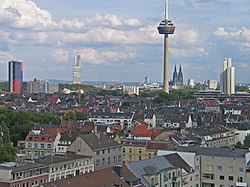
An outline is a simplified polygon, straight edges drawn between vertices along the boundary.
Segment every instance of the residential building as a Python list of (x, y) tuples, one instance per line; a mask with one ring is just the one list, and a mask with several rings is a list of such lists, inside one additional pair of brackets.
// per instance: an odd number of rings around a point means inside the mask
[(76, 54), (74, 60), (73, 75), (73, 84), (81, 84), (81, 56), (78, 54)]
[(35, 78), (33, 79), (35, 80), (31, 81), (30, 82), (28, 85), (28, 92), (31, 93), (40, 93), (41, 91), (41, 87), (40, 80), (39, 80)]
[(26, 187), (41, 186), (45, 183), (71, 177), (80, 175), (94, 171), (94, 166), (92, 157), (77, 155), (72, 153), (68, 153), (65, 155), (51, 155), (47, 156), (34, 160), (25, 160), (25, 162), (19, 163), (10, 162), (6, 163), (0, 164), (0, 187)]
[(73, 152), (80, 155), (91, 156), (94, 158), (95, 168), (95, 170), (103, 169), (109, 167), (117, 165), (122, 163), (122, 151), (121, 153), (122, 146), (109, 137), (101, 133), (93, 133), (89, 134), (81, 135), (69, 146), (68, 151)]
[(20, 165), (16, 163), (12, 162), (10, 162), (6, 163), (0, 164), (0, 187), (25, 187), (38, 186), (44, 183), (48, 182), (48, 176), (49, 178), (48, 170), (47, 166), (42, 164), (34, 163), (24, 163)]
[(53, 186), (68, 187), (72, 186), (75, 187), (80, 187), (84, 186), (93, 187), (144, 187), (144, 186), (140, 181), (132, 172), (127, 169), (127, 167), (120, 165), (116, 165), (118, 166), (111, 167), (104, 169), (96, 171), (73, 177), (69, 177), (64, 179), (48, 183), (43, 185), (43, 187), (49, 187)]
[(143, 184), (147, 187), (160, 187), (164, 186), (179, 187), (183, 184), (181, 179), (182, 173), (182, 169), (177, 167), (177, 168), (168, 161), (165, 157), (161, 156), (149, 159), (134, 162), (126, 164), (128, 168), (135, 176), (141, 180), (142, 184)]
[(61, 136), (59, 132), (55, 134), (38, 133), (34, 133), (32, 130), (26, 137), (25, 140), (25, 152), (26, 158), (32, 159), (47, 156), (45, 155), (55, 154), (58, 149), (58, 144)]
[(91, 112), (89, 116), (89, 121), (93, 122), (97, 124), (113, 123), (114, 122), (118, 124), (122, 125), (122, 127), (130, 127), (133, 119), (134, 113), (121, 113), (103, 112)]
[(242, 149), (226, 148), (216, 148), (194, 147), (175, 147), (174, 149), (160, 150), (158, 154), (161, 155), (167, 155), (177, 153), (194, 169), (195, 173), (195, 178), (193, 179), (198, 186), (206, 186), (210, 187), (223, 186), (227, 186), (246, 187), (250, 185), (249, 182), (250, 182), (248, 178), (249, 174), (249, 166), (248, 166), (250, 158), (250, 154), (249, 150)]
[(232, 67), (232, 59), (230, 58), (224, 58), (224, 62), (221, 69), (220, 80), (220, 86), (221, 92), (228, 95), (235, 94), (235, 67)]
[(217, 89), (218, 84), (217, 80), (208, 80), (208, 89), (215, 90)]
[(121, 144), (123, 145), (122, 150), (123, 148), (123, 161), (124, 163), (128, 163), (141, 160), (152, 158), (158, 156), (158, 150), (164, 149), (167, 148), (172, 147), (172, 145), (170, 142), (162, 141), (154, 141), (129, 139), (121, 139)]
[(17, 93), (19, 94), (23, 92), (23, 62), (13, 61), (9, 61), (9, 92), (13, 93), (11, 92)]
[(53, 181), (60, 180), (69, 177), (81, 175), (87, 173), (94, 171), (94, 165), (93, 158), (88, 156), (77, 155), (73, 153), (68, 152), (64, 155), (49, 155), (35, 160), (35, 163), (46, 165), (48, 169), (48, 182)]

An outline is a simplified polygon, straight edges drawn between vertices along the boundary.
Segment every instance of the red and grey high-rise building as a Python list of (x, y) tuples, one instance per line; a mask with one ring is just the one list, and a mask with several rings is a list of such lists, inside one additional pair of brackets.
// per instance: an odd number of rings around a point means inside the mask
[(11, 92), (18, 93), (18, 94), (22, 93), (23, 89), (23, 62), (13, 61), (9, 61), (9, 92)]

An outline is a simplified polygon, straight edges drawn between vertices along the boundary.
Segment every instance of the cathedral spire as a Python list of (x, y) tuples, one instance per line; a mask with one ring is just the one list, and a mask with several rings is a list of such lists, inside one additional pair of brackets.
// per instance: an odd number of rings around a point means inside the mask
[(178, 83), (181, 85), (183, 85), (183, 75), (181, 66), (180, 64), (178, 75)]
[(175, 66), (173, 76), (173, 84), (174, 86), (177, 82), (178, 77), (177, 74), (176, 63)]

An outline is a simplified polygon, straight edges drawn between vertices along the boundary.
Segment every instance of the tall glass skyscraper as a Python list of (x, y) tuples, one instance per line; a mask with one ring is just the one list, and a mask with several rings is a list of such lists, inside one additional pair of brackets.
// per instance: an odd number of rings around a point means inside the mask
[(13, 61), (9, 61), (9, 92), (13, 93), (11, 92), (17, 93), (19, 94), (23, 92), (23, 62)]
[(73, 71), (73, 84), (81, 84), (81, 63), (80, 58), (82, 57), (78, 54), (76, 55), (75, 56)]

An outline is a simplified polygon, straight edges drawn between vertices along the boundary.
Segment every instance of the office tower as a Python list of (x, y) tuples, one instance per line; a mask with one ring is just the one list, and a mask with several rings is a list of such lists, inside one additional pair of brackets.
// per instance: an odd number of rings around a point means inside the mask
[(76, 54), (74, 60), (73, 75), (73, 84), (81, 84), (81, 64), (80, 59), (82, 57), (78, 54)]
[(174, 34), (175, 29), (175, 25), (169, 20), (168, 15), (168, 0), (166, 0), (165, 7), (165, 19), (161, 22), (157, 28), (159, 33), (164, 35), (164, 73), (163, 84), (164, 84), (163, 88), (165, 93), (169, 93), (169, 88), (168, 71), (168, 35), (173, 34)]
[(18, 94), (22, 93), (23, 89), (23, 62), (13, 61), (9, 61), (9, 92), (14, 93), (18, 93)]
[(41, 85), (40, 80), (39, 80), (35, 78), (33, 79), (35, 80), (31, 81), (30, 82), (28, 85), (29, 90), (27, 91), (30, 93), (40, 93), (41, 91)]
[(235, 94), (235, 67), (232, 67), (232, 59), (230, 58), (224, 58), (224, 62), (221, 69), (220, 80), (220, 88), (222, 92), (229, 95), (234, 94)]

